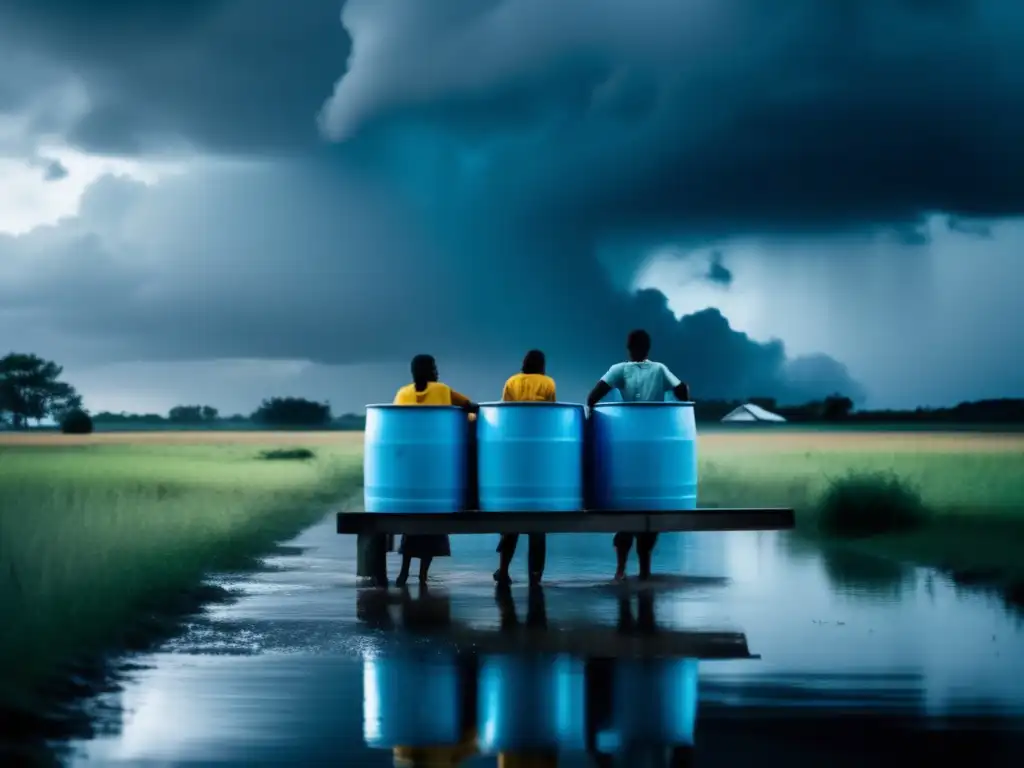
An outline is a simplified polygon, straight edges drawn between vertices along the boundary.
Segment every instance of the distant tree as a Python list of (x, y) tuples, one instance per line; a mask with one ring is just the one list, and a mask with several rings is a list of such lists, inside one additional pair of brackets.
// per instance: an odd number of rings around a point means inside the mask
[(93, 420), (87, 412), (81, 409), (77, 408), (69, 411), (64, 415), (60, 423), (61, 431), (66, 434), (92, 434), (94, 427)]
[(168, 416), (168, 420), (173, 423), (180, 424), (204, 424), (217, 421), (218, 417), (218, 410), (209, 405), (179, 405), (170, 409)]
[(0, 358), (0, 421), (9, 420), (13, 428), (25, 428), (30, 419), (38, 421), (50, 417), (59, 422), (71, 411), (81, 408), (82, 399), (71, 385), (60, 380), (64, 368), (33, 354), (12, 353)]
[(357, 431), (364, 430), (366, 421), (365, 416), (352, 413), (347, 413), (338, 417), (335, 422), (335, 427), (340, 430)]
[(826, 397), (823, 404), (822, 418), (828, 421), (836, 421), (844, 419), (848, 417), (853, 408), (853, 403), (850, 398), (837, 393)]
[(260, 406), (252, 415), (251, 420), (260, 425), (279, 427), (303, 427), (308, 428), (329, 426), (332, 420), (330, 405), (326, 403), (319, 403), (302, 398), (286, 397), (276, 397), (263, 400)]
[(138, 424), (157, 425), (166, 423), (168, 419), (162, 415), (156, 414), (136, 414), (124, 412), (116, 413), (103, 411), (92, 416), (94, 423), (99, 424)]

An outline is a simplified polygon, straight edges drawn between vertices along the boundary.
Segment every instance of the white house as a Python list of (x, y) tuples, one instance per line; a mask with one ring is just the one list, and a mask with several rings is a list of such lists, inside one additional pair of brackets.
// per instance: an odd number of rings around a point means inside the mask
[(786, 422), (785, 418), (754, 404), (748, 403), (736, 408), (720, 420), (727, 423), (734, 422), (760, 422), (781, 423)]

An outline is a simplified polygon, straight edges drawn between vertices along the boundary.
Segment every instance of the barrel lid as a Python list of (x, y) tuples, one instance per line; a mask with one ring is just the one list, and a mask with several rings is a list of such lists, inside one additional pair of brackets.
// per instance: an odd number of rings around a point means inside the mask
[(608, 402), (600, 402), (594, 405), (595, 408), (617, 407), (662, 407), (666, 406), (670, 407), (685, 406), (691, 407), (695, 405), (695, 401), (632, 401), (628, 402), (616, 401), (610, 401)]
[(583, 409), (584, 405), (580, 403), (541, 401), (490, 401), (478, 403), (480, 407), (530, 407), (559, 407), (563, 408), (567, 407)]
[(390, 403), (379, 403), (377, 404), (369, 404), (365, 405), (365, 409), (397, 409), (422, 411), (426, 409), (445, 410), (463, 410), (461, 407), (449, 405), (417, 405), (412, 408), (410, 406)]

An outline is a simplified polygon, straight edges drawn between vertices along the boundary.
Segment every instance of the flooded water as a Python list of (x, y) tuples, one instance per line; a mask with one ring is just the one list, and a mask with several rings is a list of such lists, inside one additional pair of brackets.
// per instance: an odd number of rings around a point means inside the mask
[[(606, 753), (611, 765), (708, 765), (759, 764), (814, 765), (895, 764), (964, 757), (974, 765), (1024, 765), (1024, 626), (993, 597), (963, 591), (931, 572), (849, 556), (802, 549), (790, 535), (771, 533), (662, 535), (655, 556), (655, 571), (666, 575), (645, 586), (608, 584), (614, 558), (610, 536), (549, 536), (548, 568), (541, 592), (516, 583), (508, 593), (495, 593), (496, 536), (452, 537), (453, 558), (436, 559), (427, 593), (357, 589), (354, 538), (336, 535), (333, 516), (292, 542), (297, 550), (273, 559), (269, 571), (225, 581), (243, 595), (236, 603), (215, 606), (160, 652), (140, 659), (143, 666), (118, 696), (122, 713), (103, 737), (74, 745), (72, 765), (458, 765), (492, 765), (499, 750), (506, 765), (555, 765), (554, 761), (515, 762), (524, 751), (560, 749), (559, 766), (602, 764), (589, 751)], [(474, 730), (482, 752), (412, 749), (418, 745), (468, 744), (467, 729)], [(526, 540), (512, 567), (525, 582)]]

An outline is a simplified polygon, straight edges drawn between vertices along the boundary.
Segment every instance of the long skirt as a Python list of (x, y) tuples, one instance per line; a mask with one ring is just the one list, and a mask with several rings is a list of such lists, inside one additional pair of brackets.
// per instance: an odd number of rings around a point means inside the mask
[(405, 556), (416, 558), (437, 557), (446, 557), (451, 556), (449, 535), (444, 534), (423, 534), (419, 535), (402, 535), (399, 553)]

